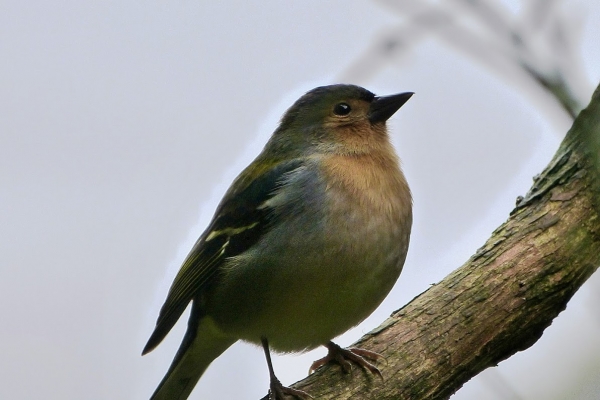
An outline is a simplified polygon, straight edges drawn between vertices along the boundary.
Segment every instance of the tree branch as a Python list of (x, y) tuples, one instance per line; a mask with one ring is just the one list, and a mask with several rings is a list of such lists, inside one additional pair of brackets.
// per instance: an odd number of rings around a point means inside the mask
[(384, 382), (355, 368), (352, 375), (343, 375), (338, 366), (325, 366), (292, 387), (306, 391), (318, 399), (447, 399), (472, 377), (487, 368), (534, 344), (579, 288), (600, 265), (600, 85), (589, 106), (580, 113), (549, 165), (536, 179), (526, 198), (521, 198), (507, 221), (494, 231), (491, 237), (465, 264), (396, 312), (381, 325), (359, 340), (355, 345), (380, 353), (386, 357), (388, 363), (380, 366)]

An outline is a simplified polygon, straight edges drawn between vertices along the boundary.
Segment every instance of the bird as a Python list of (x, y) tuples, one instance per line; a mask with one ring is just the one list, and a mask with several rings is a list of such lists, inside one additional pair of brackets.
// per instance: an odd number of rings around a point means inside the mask
[(333, 84), (312, 89), (299, 98), (283, 115), (278, 126), (257, 158), (237, 176), (219, 204), (213, 218), (184, 261), (169, 290), (153, 331), (141, 355), (149, 353), (164, 339), (191, 302), (191, 310), (186, 333), (170, 367), (150, 400), (183, 400), (187, 398), (211, 362), (239, 340), (263, 346), (270, 378), (269, 395), (271, 400), (282, 400), (288, 396), (304, 399), (311, 397), (308, 393), (281, 385), (273, 370), (269, 351), (284, 353), (308, 351), (320, 346), (328, 347), (328, 355), (312, 365), (311, 370), (333, 361), (340, 363), (345, 372), (352, 362), (379, 375), (379, 370), (370, 362), (381, 357), (376, 353), (362, 349), (344, 349), (331, 341), (369, 316), (389, 293), (401, 273), (408, 251), (412, 219), (412, 196), (387, 130), (386, 121), (412, 97), (412, 91), (380, 97), (362, 87), (349, 84)]

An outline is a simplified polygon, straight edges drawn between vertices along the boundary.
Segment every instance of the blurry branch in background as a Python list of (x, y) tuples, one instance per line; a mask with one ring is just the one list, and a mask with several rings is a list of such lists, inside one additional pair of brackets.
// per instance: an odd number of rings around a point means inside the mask
[(472, 377), (534, 344), (584, 283), (600, 265), (600, 159), (600, 86), (598, 86), (589, 106), (579, 114), (550, 163), (538, 177), (525, 197), (519, 199), (508, 220), (494, 231), (486, 243), (462, 266), (418, 296), (357, 342), (356, 346), (382, 354), (387, 362), (380, 366), (385, 382), (356, 368), (351, 375), (341, 374), (339, 366), (325, 366), (292, 387), (307, 391), (317, 399), (395, 399), (426, 400), (447, 399)]
[[(376, 0), (403, 20), (398, 26), (385, 33), (348, 68), (342, 77), (351, 80), (364, 79), (374, 74), (395, 58), (406, 53), (421, 40), (433, 35), (441, 41), (477, 61), (520, 88), (526, 85), (528, 91), (539, 92), (541, 88), (551, 95), (573, 120), (589, 96), (591, 85), (584, 77), (581, 55), (581, 22), (571, 9), (567, 9), (561, 0), (537, 0), (523, 1), (520, 13), (515, 15), (498, 1), (472, 0), (446, 0), (442, 1), (406, 0)], [(533, 100), (539, 102), (540, 97), (534, 95)]]

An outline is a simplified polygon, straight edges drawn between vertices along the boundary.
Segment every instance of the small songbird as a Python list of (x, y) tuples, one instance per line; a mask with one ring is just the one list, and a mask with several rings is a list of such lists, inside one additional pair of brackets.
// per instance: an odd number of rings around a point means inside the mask
[(329, 351), (327, 356), (313, 364), (313, 369), (330, 361), (337, 361), (347, 368), (349, 360), (375, 373), (380, 371), (366, 359), (377, 359), (376, 353), (360, 349), (342, 349), (331, 340), (362, 321), (374, 311), (391, 290), (402, 269), (407, 253), (412, 222), (412, 203), (411, 194), (388, 135), (386, 121), (414, 94), (409, 92), (379, 97), (361, 87), (341, 84), (314, 88), (298, 99), (287, 111), (261, 153), (235, 180), (220, 203), (210, 224), (195, 244), (175, 278), (143, 354), (150, 353), (165, 337), (191, 301), (192, 305), (187, 331), (170, 368), (150, 399), (186, 400), (211, 362), (238, 340), (263, 345), (270, 376), (270, 399), (282, 400), (287, 395), (308, 399), (308, 393), (282, 386), (272, 370), (269, 348), (279, 352), (301, 352), (325, 345)]

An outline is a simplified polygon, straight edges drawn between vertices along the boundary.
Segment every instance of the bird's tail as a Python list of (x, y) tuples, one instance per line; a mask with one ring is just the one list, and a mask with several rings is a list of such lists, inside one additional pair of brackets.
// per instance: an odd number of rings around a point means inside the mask
[(190, 323), (181, 345), (167, 373), (152, 396), (150, 400), (186, 400), (198, 381), (209, 365), (215, 359), (234, 343), (236, 339), (222, 334), (209, 317), (201, 317), (194, 325)]

